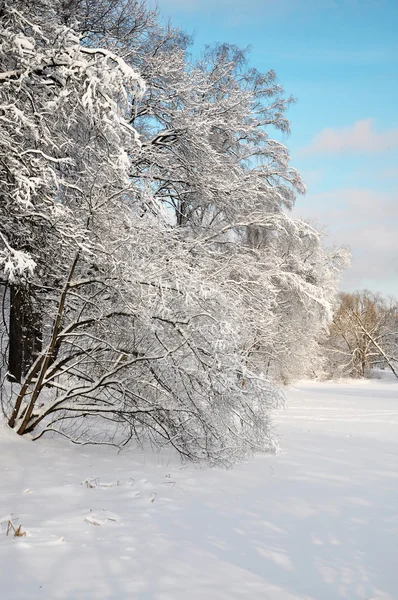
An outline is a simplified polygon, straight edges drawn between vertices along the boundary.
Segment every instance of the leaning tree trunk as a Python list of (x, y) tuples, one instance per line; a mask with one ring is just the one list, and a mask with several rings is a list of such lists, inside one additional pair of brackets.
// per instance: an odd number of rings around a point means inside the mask
[(378, 343), (377, 338), (373, 336), (371, 332), (369, 332), (363, 324), (358, 314), (354, 313), (354, 315), (358, 323), (364, 334), (369, 340), (384, 359), (390, 368), (394, 375), (398, 378), (398, 369), (395, 365), (396, 361), (394, 357), (389, 356), (384, 350), (382, 346)]
[(10, 308), (9, 331), (9, 349), (8, 366), (9, 378), (13, 381), (20, 382), (27, 372), (40, 352), (42, 346), (41, 331), (42, 327), (40, 311), (37, 309), (35, 300), (32, 293), (31, 287), (27, 285), (17, 285), (13, 284), (10, 288)]

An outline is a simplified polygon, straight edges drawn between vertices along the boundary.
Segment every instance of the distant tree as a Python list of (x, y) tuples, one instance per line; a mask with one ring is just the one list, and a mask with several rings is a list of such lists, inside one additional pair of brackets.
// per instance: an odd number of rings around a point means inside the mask
[(397, 342), (398, 320), (398, 303), (393, 299), (385, 299), (381, 295), (366, 290), (355, 293), (341, 293), (338, 298), (333, 320), (325, 346), (327, 358), (327, 367), (330, 373), (353, 377), (366, 377), (374, 366), (387, 366), (398, 378), (398, 346)]

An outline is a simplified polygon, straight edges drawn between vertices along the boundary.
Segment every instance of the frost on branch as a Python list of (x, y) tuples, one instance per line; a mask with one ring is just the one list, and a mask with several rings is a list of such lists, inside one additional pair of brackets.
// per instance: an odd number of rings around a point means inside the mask
[(4, 272), (5, 277), (11, 284), (23, 277), (31, 277), (36, 266), (35, 262), (28, 253), (21, 251), (15, 250), (10, 247), (2, 233), (0, 231), (0, 238), (5, 246), (0, 252), (0, 265)]

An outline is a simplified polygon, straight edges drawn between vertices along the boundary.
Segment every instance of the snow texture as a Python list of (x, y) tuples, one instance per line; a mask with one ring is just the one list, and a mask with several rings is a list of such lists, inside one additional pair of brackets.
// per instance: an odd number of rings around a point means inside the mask
[[(385, 378), (381, 380), (331, 383), (302, 383), (288, 392), (289, 408), (278, 415), (278, 429), (282, 450), (278, 456), (261, 456), (232, 470), (182, 468), (175, 455), (130, 451), (119, 454), (111, 447), (78, 447), (59, 439), (44, 439), (35, 444), (0, 426), (0, 596), (8, 600), (60, 599), (67, 600), (105, 599), (170, 600), (396, 600), (398, 585), (396, 554), (398, 539), (398, 383)], [(5, 536), (9, 520), (27, 534), (22, 537)]]

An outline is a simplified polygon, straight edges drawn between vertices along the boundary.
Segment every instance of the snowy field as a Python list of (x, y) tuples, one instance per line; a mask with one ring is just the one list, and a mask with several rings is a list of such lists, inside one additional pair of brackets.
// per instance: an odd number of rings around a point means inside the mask
[[(219, 600), (396, 600), (398, 596), (398, 384), (389, 379), (357, 383), (304, 383), (288, 391), (289, 408), (277, 416), (277, 430), (282, 449), (278, 456), (261, 456), (230, 471), (181, 468), (173, 456), (140, 454), (131, 451), (118, 455), (113, 448), (76, 447), (59, 438), (34, 444), (17, 438), (0, 424), (0, 580), (0, 600), (56, 599)], [(26, 536), (17, 538), (6, 536), (6, 523), (10, 517)]]

